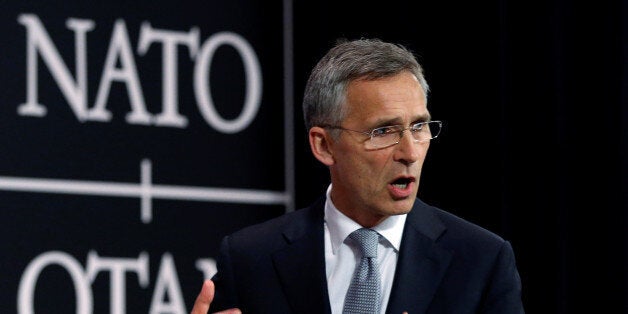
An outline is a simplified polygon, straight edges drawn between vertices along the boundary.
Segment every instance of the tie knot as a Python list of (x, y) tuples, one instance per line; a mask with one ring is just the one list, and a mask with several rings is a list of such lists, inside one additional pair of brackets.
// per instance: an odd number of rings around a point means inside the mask
[(357, 242), (360, 249), (364, 257), (377, 257), (377, 248), (379, 240), (379, 234), (375, 231), (371, 229), (366, 228), (362, 228), (352, 232), (349, 236), (350, 238)]

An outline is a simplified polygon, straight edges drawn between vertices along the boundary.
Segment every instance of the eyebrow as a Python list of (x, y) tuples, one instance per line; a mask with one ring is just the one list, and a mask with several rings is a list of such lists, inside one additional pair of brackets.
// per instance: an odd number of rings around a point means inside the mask
[[(374, 124), (374, 128), (375, 128), (394, 125), (401, 125), (402, 123), (401, 119), (397, 117), (396, 118), (388, 119), (377, 120)], [(420, 122), (426, 122), (431, 120), (431, 116), (428, 112), (427, 114), (425, 114), (414, 117), (410, 124), (412, 124)]]
[(413, 123), (422, 122), (432, 121), (431, 120), (431, 115), (428, 113), (424, 115), (421, 115), (415, 119), (414, 119)]

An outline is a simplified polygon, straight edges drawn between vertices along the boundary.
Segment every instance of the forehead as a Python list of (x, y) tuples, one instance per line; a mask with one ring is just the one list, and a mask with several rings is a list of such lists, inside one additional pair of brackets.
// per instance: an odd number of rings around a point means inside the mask
[(348, 85), (346, 103), (347, 114), (345, 118), (345, 122), (357, 125), (370, 125), (389, 122), (393, 123), (406, 124), (421, 118), (429, 116), (427, 109), (426, 98), (424, 92), (415, 76), (409, 72), (402, 72), (402, 73), (389, 77), (372, 80), (361, 79), (352, 81)]

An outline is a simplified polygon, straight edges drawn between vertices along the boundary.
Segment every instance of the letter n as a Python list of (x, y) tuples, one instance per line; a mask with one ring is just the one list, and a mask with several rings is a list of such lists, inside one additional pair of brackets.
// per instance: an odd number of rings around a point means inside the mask
[(27, 33), (27, 101), (18, 107), (18, 115), (42, 117), (46, 115), (46, 109), (43, 105), (38, 103), (38, 54), (42, 58), (78, 120), (82, 122), (88, 118), (87, 105), (87, 78), (86, 33), (94, 28), (94, 22), (90, 20), (76, 19), (71, 18), (66, 21), (67, 28), (73, 30), (75, 34), (75, 53), (76, 79), (74, 79), (38, 17), (32, 14), (20, 14), (17, 21), (26, 27)]

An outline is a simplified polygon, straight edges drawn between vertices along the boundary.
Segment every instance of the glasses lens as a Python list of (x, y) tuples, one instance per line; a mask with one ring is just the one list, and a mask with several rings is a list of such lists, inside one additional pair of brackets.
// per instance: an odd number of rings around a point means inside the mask
[(423, 142), (428, 141), (435, 138), (439, 135), (441, 128), (441, 121), (433, 121), (425, 123), (420, 123), (413, 125), (411, 129), (414, 139), (419, 142)]
[(371, 137), (370, 142), (371, 146), (375, 148), (381, 148), (393, 145), (398, 142), (400, 132), (403, 130), (403, 126), (396, 125), (394, 126), (388, 126), (374, 129), (371, 133)]
[(431, 121), (430, 123), (429, 121), (429, 126), (431, 135), (431, 139), (437, 138), (440, 133), (442, 128), (442, 122), (440, 121)]
[[(401, 125), (390, 126), (374, 129), (371, 133), (371, 139), (367, 142), (371, 148), (383, 148), (397, 144), (399, 141), (401, 134), (405, 129)], [(431, 122), (418, 123), (411, 126), (409, 130), (416, 142), (424, 142), (435, 138), (441, 133), (442, 121), (429, 121)]]

